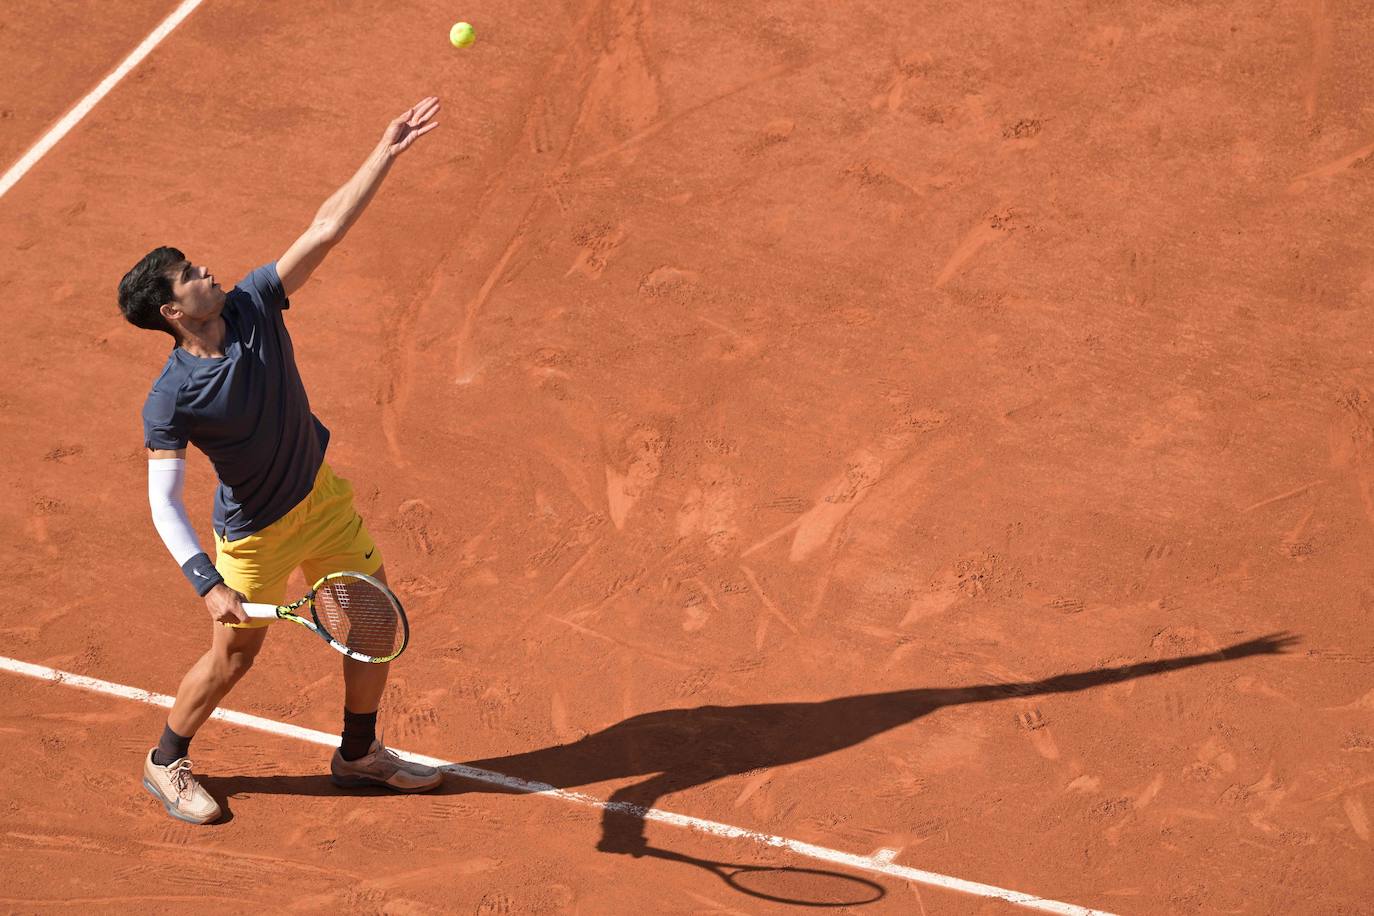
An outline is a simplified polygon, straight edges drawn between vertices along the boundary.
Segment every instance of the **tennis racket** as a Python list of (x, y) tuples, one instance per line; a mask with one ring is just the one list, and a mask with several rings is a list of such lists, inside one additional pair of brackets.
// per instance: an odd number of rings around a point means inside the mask
[[(333, 648), (348, 657), (363, 662), (383, 664), (397, 658), (407, 646), (409, 637), (408, 621), (399, 600), (384, 583), (373, 577), (359, 572), (344, 571), (329, 574), (319, 580), (305, 596), (291, 604), (282, 606), (244, 602), (242, 608), (250, 619), (282, 619), (300, 624), (318, 635)], [(295, 612), (308, 606), (309, 618)]]

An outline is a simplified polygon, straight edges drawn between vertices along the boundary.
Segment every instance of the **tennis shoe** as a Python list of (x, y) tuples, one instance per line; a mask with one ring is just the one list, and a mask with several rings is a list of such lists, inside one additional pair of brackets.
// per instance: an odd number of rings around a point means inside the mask
[(346, 788), (356, 788), (377, 786), (408, 793), (423, 792), (437, 787), (442, 781), (442, 773), (436, 768), (402, 759), (378, 740), (373, 742), (368, 754), (351, 761), (344, 760), (337, 749), (331, 759), (331, 780), (335, 785)]
[(168, 814), (177, 819), (194, 824), (205, 824), (220, 818), (221, 808), (211, 795), (200, 785), (193, 773), (191, 759), (184, 757), (166, 766), (156, 765), (153, 761), (153, 748), (145, 758), (142, 783), (146, 790), (163, 804)]

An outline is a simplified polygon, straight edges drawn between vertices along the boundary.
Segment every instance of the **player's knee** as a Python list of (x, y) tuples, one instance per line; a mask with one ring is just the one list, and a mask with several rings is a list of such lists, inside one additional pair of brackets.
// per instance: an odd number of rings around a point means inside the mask
[(233, 684), (243, 677), (251, 667), (253, 662), (253, 657), (239, 653), (227, 653), (222, 655), (215, 660), (214, 670), (217, 680), (223, 683)]
[(234, 652), (229, 654), (226, 661), (226, 669), (230, 678), (237, 680), (247, 673), (252, 666), (256, 657), (257, 649)]
[(238, 647), (228, 647), (218, 656), (216, 667), (221, 679), (232, 683), (242, 678), (251, 668), (259, 650), (259, 645)]

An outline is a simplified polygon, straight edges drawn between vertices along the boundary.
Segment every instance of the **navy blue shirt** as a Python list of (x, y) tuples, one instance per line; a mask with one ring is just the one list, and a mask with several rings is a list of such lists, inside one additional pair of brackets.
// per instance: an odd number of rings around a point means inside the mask
[(312, 414), (281, 312), (290, 307), (274, 263), (255, 269), (226, 295), (222, 316), (227, 327), (222, 357), (200, 358), (177, 345), (146, 399), (142, 414), (146, 448), (171, 451), (193, 444), (210, 458), (219, 480), (214, 503), (214, 529), (226, 540), (237, 540), (261, 530), (284, 516), (309, 494), (324, 457), (330, 432)]

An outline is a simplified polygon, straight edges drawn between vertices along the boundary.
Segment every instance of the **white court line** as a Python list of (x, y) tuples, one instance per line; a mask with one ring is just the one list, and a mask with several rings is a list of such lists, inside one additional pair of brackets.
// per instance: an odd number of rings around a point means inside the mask
[[(746, 840), (760, 845), (787, 850), (804, 857), (867, 872), (1003, 901), (1031, 909), (1068, 916), (1113, 916), (1109, 913), (895, 864), (893, 850), (883, 849), (870, 856), (861, 856), (779, 836), (769, 835), (713, 821), (617, 802), (608, 802), (588, 795), (427, 756), (397, 750), (407, 759), (441, 768), (456, 776), (497, 786), (519, 793), (537, 794), (588, 807), (628, 814), (639, 818), (728, 839)], [(162, 707), (171, 708), (173, 697), (0, 656), (0, 670)], [(336, 735), (221, 708), (212, 714), (213, 719), (329, 747), (338, 745)]]
[(204, 0), (184, 0), (181, 4), (165, 19), (125, 58), (123, 62), (73, 108), (9, 169), (0, 180), (0, 197), (2, 197), (106, 95), (114, 86), (136, 66)]

